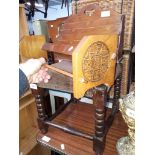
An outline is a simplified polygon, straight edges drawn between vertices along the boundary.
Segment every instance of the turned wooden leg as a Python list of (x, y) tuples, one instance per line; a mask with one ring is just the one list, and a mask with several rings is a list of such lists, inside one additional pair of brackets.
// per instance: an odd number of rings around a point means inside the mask
[(120, 96), (121, 84), (121, 76), (122, 78), (121, 73), (116, 79), (114, 87), (114, 100), (112, 109), (112, 113), (116, 113), (119, 109), (119, 100)]
[(33, 95), (34, 95), (37, 108), (38, 114), (38, 119), (37, 117), (38, 122), (38, 126), (41, 131), (43, 134), (47, 132), (48, 130), (48, 125), (43, 122), (48, 119), (48, 115), (47, 113), (45, 104), (44, 99), (44, 89), (36, 86), (36, 89), (33, 89), (31, 88)]
[(107, 92), (107, 88), (104, 86), (100, 87), (95, 88), (93, 95), (93, 103), (95, 107), (95, 135), (93, 141), (93, 150), (95, 151), (96, 155), (102, 155), (104, 150), (105, 142), (105, 137), (104, 133), (105, 135), (104, 129), (105, 131), (105, 112), (104, 103), (106, 102)]

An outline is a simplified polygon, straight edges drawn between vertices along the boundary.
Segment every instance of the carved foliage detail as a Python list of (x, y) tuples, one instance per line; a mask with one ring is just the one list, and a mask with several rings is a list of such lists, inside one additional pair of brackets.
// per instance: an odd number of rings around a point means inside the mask
[(85, 81), (94, 82), (101, 80), (103, 77), (105, 72), (107, 71), (109, 62), (110, 54), (109, 55), (109, 50), (106, 45), (102, 42), (100, 41), (96, 41), (98, 42), (95, 42), (89, 46), (84, 55), (82, 63), (82, 69)]

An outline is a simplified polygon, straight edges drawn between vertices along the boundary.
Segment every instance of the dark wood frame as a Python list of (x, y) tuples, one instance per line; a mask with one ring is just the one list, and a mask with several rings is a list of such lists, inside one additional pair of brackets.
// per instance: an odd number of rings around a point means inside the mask
[[(92, 93), (93, 91), (93, 103), (95, 107), (95, 133), (96, 134), (92, 135), (79, 131), (76, 129), (69, 126), (63, 126), (59, 124), (52, 122), (52, 120), (56, 117), (72, 102), (77, 102), (79, 101), (72, 97), (70, 101), (63, 105), (57, 110), (55, 114), (51, 115), (51, 108), (49, 104), (45, 99), (46, 93), (47, 95), (47, 89), (39, 87), (36, 88), (38, 89), (31, 89), (33, 94), (34, 94), (38, 113), (38, 125), (40, 130), (43, 134), (47, 133), (50, 126), (53, 127), (57, 128), (73, 135), (79, 136), (93, 141), (93, 151), (94, 149), (96, 155), (100, 155), (104, 152), (104, 148), (106, 141), (106, 136), (111, 126), (115, 116), (119, 108), (118, 100), (120, 96), (121, 80), (121, 71), (116, 78), (114, 86), (114, 92), (113, 105), (111, 113), (107, 118), (106, 115), (106, 111), (105, 106), (104, 106), (107, 100), (108, 90), (109, 89), (107, 86), (103, 85), (93, 88)], [(123, 64), (119, 63), (118, 64), (122, 66), (122, 65)]]
[[(124, 31), (124, 16), (122, 16), (122, 30), (119, 35), (121, 40), (118, 45), (118, 53), (116, 67), (120, 68), (120, 70), (117, 70), (115, 78), (114, 88), (113, 105), (111, 113), (107, 118), (106, 113), (106, 111), (105, 104), (107, 100), (109, 93), (110, 88), (103, 84), (92, 89), (93, 97), (93, 104), (95, 107), (95, 131), (94, 135), (91, 135), (78, 130), (70, 126), (63, 126), (51, 121), (55, 118), (72, 102), (76, 103), (79, 101), (72, 97), (70, 101), (63, 105), (58, 109), (54, 115), (50, 115), (50, 114), (47, 108), (47, 105), (44, 99), (44, 91), (47, 89), (38, 86), (38, 88), (36, 89), (32, 89), (32, 91), (35, 97), (38, 113), (38, 122), (39, 128), (43, 134), (47, 133), (50, 126), (53, 127), (57, 128), (73, 135), (79, 136), (90, 140), (93, 142), (93, 149), (96, 155), (101, 155), (103, 154), (106, 141), (106, 136), (111, 126), (114, 119), (115, 115), (118, 111), (119, 107), (119, 103), (118, 100), (120, 97), (122, 73), (122, 62), (121, 64), (122, 56), (123, 41)], [(49, 51), (48, 50), (48, 55), (52, 57), (52, 50), (50, 54)], [(53, 63), (53, 60), (49, 60), (48, 63)]]

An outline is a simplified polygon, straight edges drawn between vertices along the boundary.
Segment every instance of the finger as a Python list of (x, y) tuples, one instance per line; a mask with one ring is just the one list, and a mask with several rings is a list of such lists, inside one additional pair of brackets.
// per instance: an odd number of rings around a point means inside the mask
[(41, 74), (44, 72), (43, 68), (42, 70), (41, 68), (38, 73)]
[(48, 83), (48, 79), (44, 79), (44, 83)]
[(39, 83), (39, 79), (36, 77), (33, 82), (34, 83)]
[(47, 74), (46, 77), (46, 79), (50, 79), (51, 77), (51, 76)]
[(39, 81), (40, 83), (43, 79), (41, 76), (39, 79)]
[(47, 73), (48, 70), (49, 69), (45, 67), (44, 69)]

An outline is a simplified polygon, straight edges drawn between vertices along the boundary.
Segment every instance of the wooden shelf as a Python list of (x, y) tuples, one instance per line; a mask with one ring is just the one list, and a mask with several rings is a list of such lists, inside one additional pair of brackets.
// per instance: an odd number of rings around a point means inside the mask
[(37, 124), (37, 112), (35, 104), (35, 99), (32, 94), (30, 90), (29, 90), (20, 98), (19, 103), (19, 138), (20, 146), (19, 144), (20, 152), (24, 153), (23, 154), (23, 155), (27, 155), (36, 145), (37, 144), (36, 139), (36, 134), (37, 134), (39, 130)]
[[(37, 141), (42, 145), (50, 149), (63, 154), (68, 155), (73, 155), (77, 154), (82, 155), (94, 155), (93, 146), (93, 142), (90, 140), (80, 137), (69, 134), (59, 129), (53, 127), (49, 127), (48, 133), (44, 134), (43, 135), (40, 131), (37, 135)], [(92, 105), (85, 104), (81, 104), (77, 103), (79, 104), (70, 104), (60, 115), (55, 118), (52, 122), (58, 123), (62, 125), (69, 125), (69, 126), (77, 129), (90, 134), (94, 134), (94, 106)], [(127, 135), (127, 127), (122, 118), (121, 113), (117, 113), (112, 126), (109, 131), (107, 135), (107, 139), (105, 148), (104, 155), (118, 155), (116, 148), (116, 144), (118, 139), (122, 137)], [(48, 143), (42, 139), (45, 136), (52, 138), (51, 139)], [(64, 150), (60, 149), (62, 144), (64, 144), (65, 149)], [(107, 112), (108, 116), (110, 113), (110, 109), (109, 108)]]
[(24, 93), (20, 98), (20, 100), (29, 95), (32, 94), (30, 89)]
[(21, 110), (32, 103), (34, 103), (35, 99), (31, 92), (31, 90), (27, 91), (20, 99), (20, 101), (19, 110)]
[(23, 138), (20, 139), (20, 152), (24, 153), (23, 154), (23, 155), (27, 155), (36, 145), (37, 144), (36, 137), (37, 132), (38, 134), (39, 129), (35, 127), (30, 127), (32, 128), (27, 128), (27, 131)]

